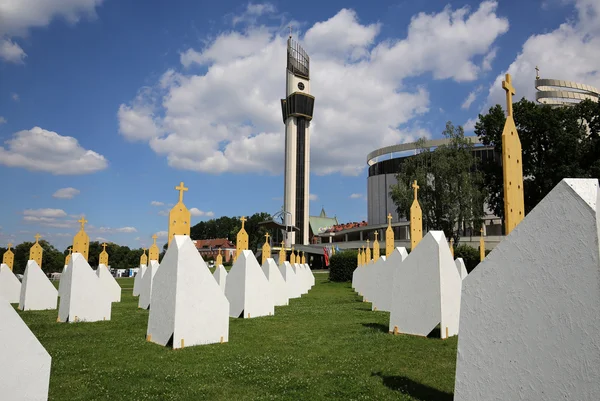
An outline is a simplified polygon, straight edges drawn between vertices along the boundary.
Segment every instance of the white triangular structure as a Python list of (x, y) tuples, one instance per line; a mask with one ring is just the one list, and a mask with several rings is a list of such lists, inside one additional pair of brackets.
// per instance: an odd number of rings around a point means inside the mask
[(145, 309), (150, 308), (151, 304), (151, 297), (153, 281), (154, 277), (156, 273), (159, 268), (159, 263), (155, 260), (151, 260), (148, 265), (141, 280), (140, 287), (140, 294), (138, 304), (138, 308)]
[(228, 275), (227, 271), (223, 265), (218, 265), (215, 269), (213, 276), (215, 279), (217, 283), (224, 293), (225, 291), (227, 276)]
[(283, 262), (285, 263), (279, 265), (280, 272), (286, 283), (288, 294), (289, 299), (297, 298), (301, 297), (301, 292), (299, 283), (298, 278), (295, 273), (291, 265), (288, 261)]
[(381, 281), (383, 276), (387, 258), (384, 256), (380, 256), (380, 258), (376, 261), (369, 263), (369, 268), (367, 271), (369, 275), (369, 279), (365, 281), (364, 298), (371, 303), (372, 310), (385, 310), (378, 303), (378, 297), (382, 297), (381, 290)]
[[(96, 270), (96, 274), (101, 284), (104, 288), (104, 290), (108, 295), (111, 302), (121, 302), (121, 288), (111, 273), (106, 265), (100, 264)], [(59, 296), (60, 294), (60, 288), (59, 289)]]
[(8, 265), (4, 264), (0, 264), (0, 299), (3, 298), (10, 303), (18, 303), (20, 299), (21, 286), (21, 282), (19, 280), (14, 274)]
[(464, 280), (467, 276), (468, 275), (464, 261), (462, 258), (458, 258), (455, 260), (455, 264), (461, 278), (461, 280)]
[(134, 296), (139, 296), (141, 291), (141, 283), (144, 275), (147, 268), (147, 265), (144, 264), (139, 266), (139, 269), (134, 278), (133, 295)]
[(274, 259), (269, 257), (262, 266), (262, 269), (266, 277), (270, 284), (273, 293), (274, 301), (274, 306), (283, 306), (289, 304), (289, 300), (288, 293), (285, 280), (284, 280)]
[(363, 266), (365, 268), (364, 273), (362, 284), (362, 289), (363, 301), (372, 303), (374, 298), (376, 297), (375, 290), (376, 285), (378, 277), (383, 267), (384, 263), (379, 260), (375, 262), (370, 261), (367, 265)]
[(374, 278), (375, 274), (375, 268), (373, 263), (363, 265), (359, 268), (361, 269), (360, 274), (358, 278), (359, 279), (357, 287), (359, 295), (363, 297), (363, 302), (371, 302), (370, 292), (371, 282)]
[(274, 296), (270, 285), (253, 253), (248, 250), (244, 250), (236, 260), (228, 274), (226, 283), (225, 294), (230, 303), (230, 317), (250, 318), (273, 315), (274, 313)]
[(186, 235), (175, 235), (154, 277), (153, 282), (147, 333), (147, 340), (164, 346), (171, 345), (175, 349), (196, 345), (227, 342), (229, 331), (229, 302), (219, 287), (191, 239)]
[(351, 284), (351, 288), (355, 290), (358, 294), (359, 292), (359, 291), (357, 287), (360, 286), (361, 276), (362, 273), (359, 268), (361, 266), (357, 266), (353, 272)]
[(401, 265), (408, 256), (408, 254), (405, 247), (396, 247), (390, 255), (389, 259), (385, 259), (385, 263), (382, 263), (379, 273), (376, 278), (375, 291), (372, 303), (373, 311), (376, 308), (381, 311), (391, 311), (393, 293), (394, 281), (403, 279), (401, 274), (397, 274), (401, 271)]
[(297, 278), (298, 278), (299, 286), (301, 295), (309, 293), (308, 292), (309, 288), (308, 284), (304, 270), (300, 264), (294, 263), (296, 264), (291, 265)]
[(373, 264), (368, 264), (366, 265), (358, 266), (353, 273), (353, 278), (352, 282), (353, 287), (358, 294), (360, 296), (366, 299), (365, 293), (365, 288), (368, 287), (367, 281), (368, 281), (372, 268)]
[(310, 268), (306, 263), (304, 264), (300, 264), (299, 266), (301, 267), (304, 277), (305, 282), (307, 287), (307, 290), (310, 290), (314, 284), (313, 280), (314, 278), (311, 273)]
[(310, 269), (307, 264), (301, 264), (302, 269), (305, 276), (306, 284), (309, 291), (312, 288), (313, 284), (312, 280), (312, 276), (310, 272)]
[(66, 274), (63, 291), (59, 304), (58, 321), (71, 323), (78, 322), (91, 322), (107, 320), (111, 320), (111, 294), (107, 292), (104, 286), (87, 261), (81, 253), (72, 253), (69, 263), (69, 267)]
[(0, 297), (0, 362), (0, 392), (2, 400), (13, 400), (44, 401), (48, 399), (48, 395), (51, 365), (51, 357), (35, 336), (10, 304)]
[(58, 291), (35, 261), (29, 259), (25, 270), (21, 286), (19, 305), (19, 310), (41, 310), (56, 309), (57, 305)]
[(443, 231), (430, 231), (411, 252), (396, 271), (393, 286), (389, 331), (416, 335), (427, 336), (439, 323), (442, 339), (458, 334), (460, 310), (461, 280), (459, 275)]
[(311, 285), (311, 289), (315, 284), (316, 282), (315, 279), (314, 275), (312, 271), (312, 270), (308, 264), (305, 264), (305, 266), (307, 270), (309, 277), (309, 281)]
[(467, 277), (463, 285), (454, 400), (543, 400), (547, 401), (570, 400), (597, 400), (600, 396), (600, 338), (597, 334), (600, 323), (600, 279), (598, 197), (598, 181), (594, 179), (563, 179)]
[(62, 295), (64, 291), (64, 278), (68, 269), (68, 265), (64, 265), (61, 275), (59, 279), (58, 294), (59, 297), (62, 296)]

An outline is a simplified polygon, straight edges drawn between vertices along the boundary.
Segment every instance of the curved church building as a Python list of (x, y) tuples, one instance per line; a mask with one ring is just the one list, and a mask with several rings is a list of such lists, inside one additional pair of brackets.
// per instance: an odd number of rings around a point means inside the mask
[[(368, 226), (387, 224), (387, 215), (392, 214), (392, 222), (405, 222), (407, 218), (400, 218), (397, 213), (395, 204), (390, 195), (390, 186), (397, 183), (396, 176), (405, 161), (416, 154), (418, 147), (417, 142), (388, 146), (373, 151), (367, 155), (368, 172), (367, 187)], [(475, 157), (485, 162), (490, 159), (501, 161), (501, 155), (495, 154), (494, 147), (481, 144), (477, 136), (466, 137), (474, 144), (473, 152)], [(500, 218), (494, 215), (486, 208), (485, 222), (487, 235), (501, 235), (502, 222)], [(428, 140), (425, 145), (431, 149), (449, 143), (449, 139)], [(477, 232), (472, 234), (479, 235)]]
[(596, 88), (592, 86), (575, 82), (556, 79), (543, 79), (536, 75), (535, 85), (536, 91), (536, 99), (539, 103), (558, 107), (563, 106), (572, 106), (584, 100), (591, 100), (597, 102), (600, 98), (600, 91)]

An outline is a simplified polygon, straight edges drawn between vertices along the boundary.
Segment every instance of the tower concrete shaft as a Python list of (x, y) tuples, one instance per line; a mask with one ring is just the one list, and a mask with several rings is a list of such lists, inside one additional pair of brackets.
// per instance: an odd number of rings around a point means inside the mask
[(308, 244), (309, 236), (309, 189), (310, 167), (310, 123), (312, 119), (315, 98), (310, 94), (309, 58), (306, 52), (290, 37), (288, 41), (286, 79), (286, 99), (281, 99), (283, 119), (285, 126), (285, 161), (284, 184), (284, 215), (286, 226), (296, 227), (298, 231), (287, 231), (285, 238), (286, 247), (296, 244)]

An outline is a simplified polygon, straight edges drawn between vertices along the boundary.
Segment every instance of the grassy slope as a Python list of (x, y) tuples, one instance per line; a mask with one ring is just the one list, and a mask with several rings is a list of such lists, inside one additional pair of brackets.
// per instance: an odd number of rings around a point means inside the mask
[(53, 358), (50, 385), (50, 400), (117, 400), (280, 399), (354, 399), (451, 400), (454, 383), (457, 337), (445, 341), (408, 336), (387, 334), (388, 314), (384, 312), (371, 312), (369, 303), (361, 303), (349, 284), (331, 283), (326, 280), (327, 274), (317, 274), (317, 285), (300, 299), (291, 300), (290, 306), (276, 308), (276, 316), (251, 319), (231, 319), (229, 343), (192, 347), (175, 351), (145, 341), (148, 312), (137, 309), (137, 299), (131, 296), (133, 279), (119, 279), (123, 289), (122, 303), (113, 304), (112, 322), (65, 324), (56, 323), (57, 311), (19, 312)]

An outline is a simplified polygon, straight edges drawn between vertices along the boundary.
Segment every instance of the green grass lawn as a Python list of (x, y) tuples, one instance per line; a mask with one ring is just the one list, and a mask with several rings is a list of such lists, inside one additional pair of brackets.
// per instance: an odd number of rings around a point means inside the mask
[(389, 313), (370, 311), (371, 304), (361, 302), (348, 283), (332, 283), (327, 281), (327, 274), (315, 274), (318, 283), (305, 296), (291, 301), (289, 306), (276, 308), (275, 316), (250, 319), (230, 319), (229, 343), (198, 346), (174, 350), (144, 341), (149, 312), (137, 309), (137, 298), (132, 297), (133, 279), (119, 279), (123, 292), (121, 303), (113, 304), (112, 321), (92, 323), (56, 323), (57, 311), (19, 312), (52, 357), (49, 400), (215, 400), (219, 399), (262, 400), (275, 399), (304, 400), (341, 399), (451, 400), (454, 384), (457, 337), (446, 340), (387, 334)]

